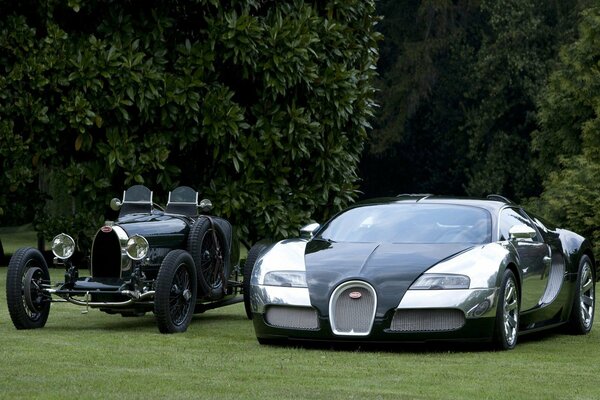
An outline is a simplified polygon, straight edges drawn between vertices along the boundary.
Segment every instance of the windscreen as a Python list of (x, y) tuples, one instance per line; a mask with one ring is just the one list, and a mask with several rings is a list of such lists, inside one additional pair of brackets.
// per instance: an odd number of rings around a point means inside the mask
[(410, 203), (412, 204), (385, 204), (361, 206), (347, 210), (330, 221), (319, 233), (318, 237), (327, 240), (338, 242), (367, 242), (374, 243), (378, 242), (401, 243), (487, 243), (491, 241), (491, 217), (488, 211), (476, 207), (459, 205)]
[(171, 192), (169, 196), (169, 203), (190, 203), (196, 205), (198, 196), (196, 191), (190, 187), (184, 186), (180, 186), (175, 189)]
[(123, 201), (127, 203), (133, 203), (152, 204), (152, 192), (146, 187), (142, 185), (136, 185), (131, 187), (125, 191)]

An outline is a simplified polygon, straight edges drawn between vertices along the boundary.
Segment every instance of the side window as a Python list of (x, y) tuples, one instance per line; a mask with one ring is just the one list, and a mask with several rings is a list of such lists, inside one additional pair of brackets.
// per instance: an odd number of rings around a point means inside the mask
[(499, 240), (508, 240), (509, 236), (509, 231), (513, 226), (518, 225), (526, 225), (530, 227), (536, 231), (536, 235), (533, 239), (533, 241), (541, 241), (539, 232), (526, 215), (519, 210), (510, 208), (506, 208), (501, 211), (499, 221)]

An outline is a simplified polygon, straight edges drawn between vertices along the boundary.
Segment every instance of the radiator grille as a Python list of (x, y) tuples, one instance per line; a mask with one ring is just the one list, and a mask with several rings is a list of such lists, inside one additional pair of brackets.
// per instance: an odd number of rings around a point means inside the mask
[(306, 307), (271, 306), (266, 311), (265, 320), (269, 325), (282, 328), (309, 330), (316, 330), (319, 326), (317, 313), (314, 309)]
[(374, 289), (369, 284), (358, 282), (351, 282), (342, 285), (335, 290), (330, 301), (330, 314), (332, 329), (335, 334), (342, 335), (369, 335), (374, 319), (376, 304), (376, 297)]
[(121, 277), (122, 256), (122, 252), (119, 238), (115, 231), (112, 230), (109, 232), (98, 231), (93, 242), (91, 254), (91, 262), (92, 276), (95, 278), (117, 278)]
[(450, 331), (460, 329), (465, 323), (465, 316), (462, 311), (455, 309), (416, 309), (412, 310), (397, 310), (394, 315), (389, 331), (400, 332), (425, 332)]

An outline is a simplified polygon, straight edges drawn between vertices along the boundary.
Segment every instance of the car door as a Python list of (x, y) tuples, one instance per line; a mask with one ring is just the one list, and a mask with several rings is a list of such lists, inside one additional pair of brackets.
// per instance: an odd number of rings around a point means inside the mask
[[(500, 240), (507, 241), (514, 247), (519, 256), (520, 265), (519, 266), (522, 272), (521, 293), (521, 310), (526, 311), (534, 308), (539, 305), (547, 286), (551, 261), (551, 252), (550, 248), (543, 240), (541, 234), (524, 212), (516, 208), (508, 207), (501, 210), (499, 218), (499, 230)], [(524, 225), (535, 231), (535, 235), (530, 238), (523, 238), (511, 237), (511, 228), (519, 229), (517, 228)]]

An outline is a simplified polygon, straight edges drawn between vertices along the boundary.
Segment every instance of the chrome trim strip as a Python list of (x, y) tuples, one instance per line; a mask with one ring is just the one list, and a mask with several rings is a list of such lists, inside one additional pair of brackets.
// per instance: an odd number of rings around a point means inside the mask
[[(121, 302), (90, 302), (83, 300), (76, 299), (70, 296), (59, 296), (63, 299), (73, 304), (81, 306), (88, 306), (93, 308), (106, 307), (124, 307), (138, 303), (154, 297), (155, 291), (149, 291), (142, 294), (137, 294), (137, 298), (135, 292), (126, 290), (121, 292), (118, 292), (118, 294), (123, 294), (132, 297), (132, 299)], [(52, 294), (55, 290), (48, 290), (48, 293)]]
[[(127, 244), (129, 237), (124, 229), (117, 225), (111, 225), (112, 231), (116, 234), (119, 241), (120, 248), (121, 254), (120, 277), (122, 277), (122, 271), (128, 271), (131, 267), (131, 260), (128, 256), (126, 252)], [(92, 244), (92, 248), (91, 259), (94, 260), (93, 253), (95, 247), (94, 243), (99, 232), (101, 232), (101, 229), (99, 229), (94, 237)], [(90, 276), (94, 276), (93, 270), (94, 268), (93, 262), (90, 266)]]

